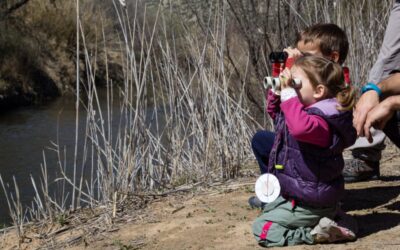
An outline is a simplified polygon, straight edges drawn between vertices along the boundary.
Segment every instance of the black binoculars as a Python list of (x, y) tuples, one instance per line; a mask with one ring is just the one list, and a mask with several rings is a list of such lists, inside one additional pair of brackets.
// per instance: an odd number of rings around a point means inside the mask
[(286, 52), (280, 51), (278, 52), (271, 52), (269, 56), (269, 59), (271, 63), (285, 63), (288, 57), (288, 53)]

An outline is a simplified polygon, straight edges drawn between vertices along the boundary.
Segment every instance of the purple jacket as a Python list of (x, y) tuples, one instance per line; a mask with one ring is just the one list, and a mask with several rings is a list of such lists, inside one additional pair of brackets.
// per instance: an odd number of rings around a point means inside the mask
[[(297, 141), (288, 131), (284, 116), (282, 112), (278, 113), (275, 119), (276, 129), (276, 134), (274, 144), (270, 154), (268, 171), (276, 175), (280, 182), (281, 188), (281, 195), (288, 199), (293, 199), (299, 203), (315, 207), (322, 207), (335, 206), (342, 197), (344, 190), (344, 182), (341, 174), (344, 164), (342, 153), (345, 148), (353, 145), (356, 139), (356, 132), (352, 125), (352, 113), (349, 111), (341, 112), (336, 109), (337, 103), (331, 99), (321, 101), (306, 110), (309, 115), (317, 115), (325, 119), (329, 125), (332, 135), (331, 144), (327, 147), (321, 147), (309, 143)], [(279, 169), (274, 166), (283, 164), (283, 169)]]

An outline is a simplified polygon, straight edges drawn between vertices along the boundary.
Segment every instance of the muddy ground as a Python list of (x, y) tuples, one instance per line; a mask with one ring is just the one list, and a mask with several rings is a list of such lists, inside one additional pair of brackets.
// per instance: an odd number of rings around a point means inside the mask
[[(126, 216), (116, 220), (108, 230), (96, 230), (104, 226), (82, 221), (83, 225), (90, 225), (85, 228), (77, 226), (73, 228), (59, 225), (48, 230), (54, 232), (53, 237), (41, 237), (33, 232), (26, 232), (28, 236), (21, 245), (22, 249), (54, 248), (81, 249), (263, 249), (256, 244), (251, 232), (251, 223), (260, 211), (248, 207), (247, 200), (254, 192), (255, 176), (242, 178), (206, 189), (174, 194), (166, 197), (156, 199), (139, 211), (131, 211), (135, 216)], [(287, 247), (283, 249), (400, 249), (400, 151), (390, 145), (384, 152), (384, 156), (381, 165), (382, 180), (355, 183), (346, 185), (347, 193), (343, 203), (344, 210), (353, 215), (357, 221), (360, 228), (357, 241), (348, 243)], [(0, 237), (0, 249), (16, 249), (18, 246), (14, 231), (12, 230)], [(254, 172), (258, 168), (254, 165)]]

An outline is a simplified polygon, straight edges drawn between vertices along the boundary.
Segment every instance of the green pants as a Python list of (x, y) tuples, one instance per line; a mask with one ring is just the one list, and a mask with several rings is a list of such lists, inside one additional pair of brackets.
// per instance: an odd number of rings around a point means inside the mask
[(275, 201), (268, 204), (264, 207), (263, 212), (254, 222), (252, 228), (254, 236), (260, 245), (267, 247), (292, 245), (303, 244), (313, 244), (314, 240), (310, 233), (313, 227), (318, 224), (319, 220), (323, 217), (333, 218), (336, 213), (336, 207), (324, 208), (320, 209), (302, 206), (298, 206), (287, 200), (282, 197), (278, 197)]

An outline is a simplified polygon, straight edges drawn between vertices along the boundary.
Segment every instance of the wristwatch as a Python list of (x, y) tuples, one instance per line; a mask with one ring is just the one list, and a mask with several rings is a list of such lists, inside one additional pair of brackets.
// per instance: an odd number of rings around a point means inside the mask
[(382, 95), (382, 91), (381, 90), (377, 85), (371, 82), (369, 82), (361, 88), (361, 93), (363, 94), (368, 91), (372, 90), (376, 91), (379, 97)]

